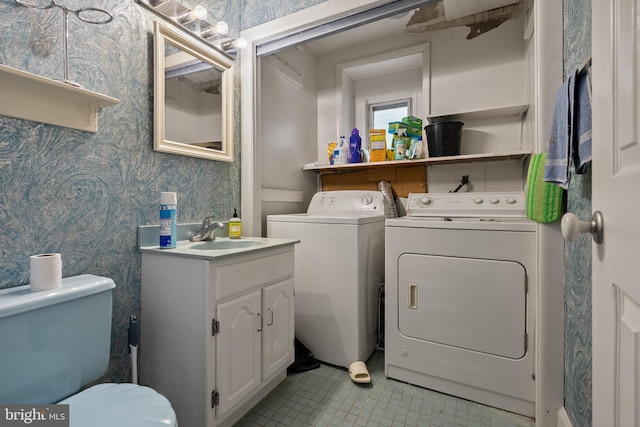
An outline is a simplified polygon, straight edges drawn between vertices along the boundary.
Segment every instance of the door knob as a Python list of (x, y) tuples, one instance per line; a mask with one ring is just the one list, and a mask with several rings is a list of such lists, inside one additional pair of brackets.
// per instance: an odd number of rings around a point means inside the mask
[(561, 222), (561, 229), (563, 237), (567, 241), (575, 241), (578, 237), (579, 234), (588, 232), (592, 234), (592, 237), (595, 243), (600, 244), (603, 240), (603, 226), (604, 228), (603, 216), (601, 212), (597, 211), (591, 217), (590, 221), (580, 221), (576, 215), (572, 213), (567, 213), (563, 215)]

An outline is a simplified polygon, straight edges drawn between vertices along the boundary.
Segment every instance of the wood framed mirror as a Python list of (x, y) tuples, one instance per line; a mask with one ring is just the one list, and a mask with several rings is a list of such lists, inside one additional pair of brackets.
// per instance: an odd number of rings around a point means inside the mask
[(162, 152), (228, 162), (233, 162), (233, 92), (234, 66), (233, 59), (224, 53), (216, 50), (185, 33), (156, 21), (154, 28), (154, 150)]

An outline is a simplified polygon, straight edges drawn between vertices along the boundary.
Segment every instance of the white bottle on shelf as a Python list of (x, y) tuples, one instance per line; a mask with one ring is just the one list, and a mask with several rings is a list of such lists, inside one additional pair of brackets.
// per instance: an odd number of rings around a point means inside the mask
[(341, 136), (337, 145), (334, 151), (334, 164), (345, 164), (349, 163), (350, 154), (349, 149), (349, 144), (344, 136)]

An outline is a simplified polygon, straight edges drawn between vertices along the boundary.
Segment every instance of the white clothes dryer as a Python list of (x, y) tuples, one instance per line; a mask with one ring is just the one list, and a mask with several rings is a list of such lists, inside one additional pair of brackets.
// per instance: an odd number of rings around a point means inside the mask
[(537, 286), (537, 251), (536, 224), (525, 217), (525, 193), (429, 193), (409, 195), (407, 207), (407, 217), (386, 220), (385, 375), (392, 378), (528, 416), (535, 416), (534, 334)]
[(305, 214), (267, 215), (267, 237), (299, 239), (300, 243), (295, 248), (295, 335), (312, 353), (317, 360), (335, 365), (345, 367), (358, 360), (366, 361), (374, 350), (377, 342), (377, 302), (379, 285), (384, 281), (384, 247), (385, 205), (382, 193), (375, 191), (347, 191), (320, 192), (314, 195)]

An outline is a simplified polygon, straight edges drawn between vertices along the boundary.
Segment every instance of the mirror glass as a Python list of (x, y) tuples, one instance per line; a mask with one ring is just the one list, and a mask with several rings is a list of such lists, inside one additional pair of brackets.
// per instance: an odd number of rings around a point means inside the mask
[(233, 162), (233, 61), (231, 57), (210, 47), (190, 36), (156, 21), (154, 35), (154, 145), (156, 151), (224, 161)]

